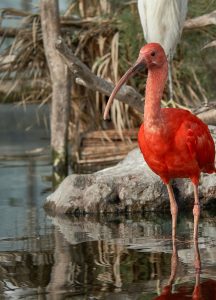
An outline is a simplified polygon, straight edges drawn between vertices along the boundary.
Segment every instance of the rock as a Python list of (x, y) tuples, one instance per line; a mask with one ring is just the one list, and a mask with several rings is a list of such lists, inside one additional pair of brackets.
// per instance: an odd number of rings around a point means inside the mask
[(147, 209), (154, 210), (162, 206), (167, 206), (167, 196), (166, 187), (161, 183), (160, 178), (151, 171), (145, 163), (139, 150), (135, 149), (129, 153), (127, 157), (121, 162), (115, 166), (103, 170), (90, 175), (70, 175), (63, 181), (54, 193), (47, 198), (46, 207), (61, 213), (70, 212), (99, 212), (106, 213), (110, 212), (135, 211), (139, 211), (143, 209)]
[[(140, 211), (147, 211), (162, 210), (170, 207), (166, 188), (158, 176), (151, 171), (144, 160), (139, 148), (131, 151), (123, 161), (114, 166), (89, 175), (80, 175), (74, 174), (67, 177), (60, 185), (55, 192), (48, 197), (45, 204), (46, 208), (56, 213), (97, 213), (124, 212), (126, 213)], [(215, 203), (216, 195), (216, 174), (207, 175), (203, 173), (200, 180), (199, 193), (203, 207), (207, 207)], [(193, 203), (193, 188), (188, 179), (178, 179), (173, 182), (174, 190), (178, 204), (185, 208), (192, 207)], [(211, 126), (210, 129), (213, 134), (214, 139), (216, 142), (216, 127)]]

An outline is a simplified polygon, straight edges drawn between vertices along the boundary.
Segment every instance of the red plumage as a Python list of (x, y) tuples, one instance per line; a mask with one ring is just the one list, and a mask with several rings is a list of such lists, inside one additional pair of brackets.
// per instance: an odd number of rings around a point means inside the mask
[(214, 142), (207, 126), (198, 118), (187, 110), (172, 108), (163, 108), (160, 115), (161, 119), (160, 124), (164, 124), (156, 132), (146, 129), (144, 124), (141, 125), (138, 135), (138, 142), (146, 162), (153, 171), (160, 176), (164, 183), (168, 183), (171, 178), (190, 178), (194, 184), (198, 184), (200, 173), (201, 172), (211, 173), (215, 171), (214, 163), (215, 151), (215, 147)]

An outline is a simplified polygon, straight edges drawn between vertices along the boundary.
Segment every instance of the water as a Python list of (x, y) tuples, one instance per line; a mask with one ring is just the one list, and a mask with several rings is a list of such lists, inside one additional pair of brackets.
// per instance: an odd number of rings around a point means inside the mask
[[(171, 220), (169, 214), (154, 214), (122, 216), (117, 216), (110, 215), (97, 217), (47, 216), (43, 209), (43, 204), (46, 197), (51, 191), (51, 184), (49, 180), (51, 169), (49, 158), (49, 149), (48, 106), (38, 112), (35, 106), (28, 106), (25, 113), (22, 107), (16, 107), (9, 105), (0, 105), (0, 197), (0, 295), (0, 299), (67, 299), (82, 300), (104, 299), (108, 300), (175, 299), (216, 299), (216, 216), (207, 212), (203, 212), (200, 226), (198, 250), (191, 240), (193, 229), (193, 222), (191, 213), (185, 214), (181, 211), (177, 229), (178, 239), (173, 252), (173, 246), (170, 237)], [(202, 268), (200, 275), (196, 270), (199, 252)]]

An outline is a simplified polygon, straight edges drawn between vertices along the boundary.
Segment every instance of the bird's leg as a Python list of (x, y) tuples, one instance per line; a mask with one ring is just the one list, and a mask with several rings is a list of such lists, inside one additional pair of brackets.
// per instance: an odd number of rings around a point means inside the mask
[(194, 238), (195, 240), (198, 239), (198, 227), (200, 212), (200, 206), (198, 192), (198, 185), (194, 184), (193, 183), (194, 189), (194, 205), (193, 209), (194, 221)]
[(170, 207), (172, 218), (172, 238), (175, 239), (176, 237), (176, 228), (177, 220), (178, 208), (173, 191), (172, 187), (170, 183), (168, 183), (167, 186), (167, 188), (169, 196), (170, 203)]

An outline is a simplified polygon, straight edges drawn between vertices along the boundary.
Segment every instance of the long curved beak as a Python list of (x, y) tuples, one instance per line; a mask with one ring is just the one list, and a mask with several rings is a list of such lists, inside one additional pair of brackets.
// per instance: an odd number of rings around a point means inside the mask
[(123, 84), (131, 77), (134, 75), (140, 70), (144, 68), (145, 68), (145, 63), (143, 59), (138, 58), (135, 64), (129, 69), (128, 70), (122, 77), (116, 85), (109, 98), (104, 112), (104, 119), (105, 121), (108, 117), (109, 111), (115, 97), (115, 96), (120, 89)]

